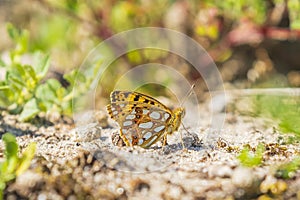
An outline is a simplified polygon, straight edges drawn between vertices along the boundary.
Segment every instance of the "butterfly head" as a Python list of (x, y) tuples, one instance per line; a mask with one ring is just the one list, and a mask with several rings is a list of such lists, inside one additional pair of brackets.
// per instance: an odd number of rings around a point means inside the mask
[(177, 131), (180, 125), (182, 120), (185, 115), (185, 109), (181, 107), (180, 107), (178, 108), (177, 108), (173, 110), (174, 116), (174, 131)]

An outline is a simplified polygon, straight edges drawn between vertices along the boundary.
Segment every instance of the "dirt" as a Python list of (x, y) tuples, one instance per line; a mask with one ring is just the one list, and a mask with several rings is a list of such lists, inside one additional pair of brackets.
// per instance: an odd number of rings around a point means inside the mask
[[(282, 179), (276, 177), (276, 167), (285, 162), (289, 161), (299, 153), (299, 144), (289, 144), (285, 143), (290, 135), (282, 134), (265, 119), (243, 116), (238, 113), (227, 113), (224, 125), (220, 132), (215, 132), (212, 141), (209, 136), (210, 132), (210, 118), (204, 114), (199, 128), (187, 126), (187, 131), (180, 129), (185, 147), (184, 149), (178, 132), (168, 137), (168, 144), (163, 147), (160, 142), (149, 149), (122, 146), (122, 142), (118, 141), (118, 130), (101, 110), (94, 114), (100, 116), (101, 126), (97, 122), (77, 127), (72, 124), (59, 123), (52, 125), (48, 125), (18, 122), (17, 117), (10, 115), (5, 112), (1, 112), (0, 133), (10, 132), (16, 135), (21, 151), (31, 142), (37, 142), (37, 151), (30, 167), (26, 172), (17, 177), (15, 181), (9, 183), (5, 191), (5, 199), (149, 199), (287, 199), (296, 199), (300, 197), (300, 185), (299, 172), (295, 173), (292, 179)], [(260, 142), (266, 147), (263, 158), (263, 164), (255, 167), (243, 167), (237, 158), (241, 150), (246, 145), (254, 150)], [(0, 155), (3, 159), (3, 144), (1, 141), (0, 150)], [(208, 106), (204, 105), (201, 112), (205, 113)]]

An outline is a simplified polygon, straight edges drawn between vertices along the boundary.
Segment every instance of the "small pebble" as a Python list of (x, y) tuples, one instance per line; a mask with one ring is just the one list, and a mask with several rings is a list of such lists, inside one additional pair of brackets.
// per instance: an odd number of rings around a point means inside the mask
[(251, 168), (239, 167), (233, 171), (232, 177), (232, 181), (235, 186), (244, 188), (249, 187), (251, 186), (254, 180), (253, 174), (253, 170)]
[(208, 170), (208, 174), (209, 178), (218, 177), (224, 178), (228, 178), (232, 176), (233, 171), (232, 170), (229, 166), (225, 165), (215, 165), (211, 166)]

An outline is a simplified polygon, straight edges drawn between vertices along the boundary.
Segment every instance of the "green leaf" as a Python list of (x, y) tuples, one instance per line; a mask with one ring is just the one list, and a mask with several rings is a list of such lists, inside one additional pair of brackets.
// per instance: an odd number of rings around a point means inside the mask
[(15, 49), (11, 50), (10, 53), (11, 59), (13, 62), (13, 63), (17, 61), (16, 58), (19, 58), (20, 55), (27, 51), (29, 36), (29, 32), (26, 30), (20, 30), (10, 23), (9, 23), (5, 26), (7, 27), (7, 31), (10, 37), (16, 44), (16, 45)]
[(265, 150), (265, 148), (263, 144), (259, 144), (256, 149), (255, 153), (254, 153), (250, 151), (249, 147), (245, 147), (237, 157), (241, 164), (242, 165), (248, 167), (253, 167), (261, 165), (262, 163), (263, 154)]
[(42, 101), (51, 101), (55, 98), (55, 94), (50, 90), (48, 85), (47, 82), (43, 84), (38, 86), (36, 90), (36, 97)]
[(294, 176), (296, 171), (299, 169), (300, 165), (300, 157), (295, 157), (293, 160), (287, 163), (283, 164), (280, 166), (278, 168), (275, 174), (277, 176), (275, 177), (287, 179), (295, 177)]
[(17, 145), (15, 136), (10, 133), (7, 133), (2, 136), (2, 140), (4, 141), (6, 149), (5, 150), (5, 157), (6, 155), (7, 159), (10, 159), (12, 157), (16, 157), (18, 152), (18, 145)]
[(27, 147), (23, 153), (21, 158), (20, 159), (20, 164), (17, 170), (16, 169), (16, 174), (17, 176), (21, 174), (25, 171), (27, 170), (30, 165), (30, 163), (34, 156), (36, 149), (36, 143), (30, 143)]
[(16, 44), (17, 44), (16, 49), (15, 47), (15, 52), (19, 55), (23, 54), (27, 51), (28, 47), (29, 36), (29, 32), (26, 30), (21, 30), (21, 32)]
[(0, 200), (3, 199), (3, 192), (6, 187), (6, 182), (13, 180), (18, 175), (19, 175), (25, 171), (30, 165), (30, 163), (34, 155), (36, 148), (36, 144), (34, 143), (29, 144), (28, 146), (23, 153), (21, 158), (18, 157), (18, 144), (17, 144), (15, 136), (9, 133), (7, 133), (2, 136), (2, 140), (4, 141), (5, 147), (5, 160), (1, 163), (0, 164)]
[(10, 180), (14, 178), (15, 177), (14, 173), (18, 165), (19, 161), (19, 160), (18, 156), (13, 156), (15, 157), (11, 157), (7, 159), (7, 165), (6, 174), (7, 172), (6, 176), (6, 180)]
[(0, 163), (1, 164), (0, 167), (0, 182), (3, 181), (4, 183), (13, 179), (14, 177), (14, 173), (11, 173), (15, 170), (12, 171), (11, 169), (10, 171), (8, 170), (9, 160), (6, 158), (4, 162)]
[(25, 121), (31, 119), (36, 116), (37, 112), (38, 114), (40, 110), (39, 110), (36, 99), (34, 98), (30, 100), (24, 105), (24, 106), (23, 110), (20, 115), (20, 119), (21, 121)]
[(64, 96), (65, 96), (67, 92), (65, 88), (63, 87), (62, 86), (60, 82), (55, 79), (49, 79), (47, 82), (50, 90), (54, 93), (57, 99), (56, 104), (58, 104), (58, 106), (61, 102), (62, 104), (62, 100)]
[[(57, 80), (53, 79), (48, 79), (45, 84), (38, 86), (37, 90), (36, 91), (36, 96), (39, 101), (38, 102), (39, 108), (42, 110), (47, 111), (55, 109), (57, 112), (57, 108), (61, 107), (62, 100), (61, 96), (60, 98), (59, 96), (61, 92), (66, 93), (65, 88), (63, 88), (59, 82)], [(64, 112), (61, 110), (59, 110), (59, 112)]]
[[(8, 175), (14, 172), (18, 163), (18, 154), (17, 156), (18, 151), (18, 147), (15, 136), (9, 133), (7, 133), (2, 136), (2, 140), (4, 141), (5, 145), (5, 152), (6, 162), (2, 165), (3, 169), (0, 171), (5, 170), (6, 175)], [(8, 176), (10, 177), (6, 177), (6, 179), (14, 178), (14, 176)]]
[(36, 94), (37, 98), (38, 98), (45, 101), (53, 102), (57, 100), (57, 91), (61, 88), (62, 88), (61, 84), (55, 79), (48, 79), (45, 84), (38, 86), (37, 91), (36, 89)]
[(34, 62), (33, 67), (36, 73), (39, 80), (43, 78), (44, 78), (48, 71), (50, 64), (50, 56), (48, 55), (46, 55), (40, 52), (36, 52), (34, 56)]
[(25, 72), (24, 66), (23, 66), (20, 64), (16, 64), (12, 66), (12, 70), (10, 70), (11, 74), (15, 75), (16, 76), (20, 77), (24, 79), (26, 75), (26, 70)]
[[(24, 70), (27, 72), (25, 73), (29, 75), (31, 79), (33, 79), (36, 84), (37, 80), (37, 77), (35, 72), (32, 66), (29, 65), (25, 65), (24, 68)], [(35, 84), (34, 85), (35, 87)]]
[(75, 81), (83, 83), (86, 82), (86, 78), (84, 74), (78, 70), (77, 69), (70, 72), (71, 73), (66, 74), (63, 76), (65, 80), (66, 79), (69, 82), (71, 87), (74, 86), (75, 82)]
[(5, 90), (9, 89), (9, 86), (0, 86), (0, 90)]
[(7, 31), (11, 39), (15, 40), (19, 37), (20, 33), (20, 31), (14, 27), (14, 25), (10, 23), (7, 23), (6, 26)]
[(61, 88), (62, 86), (58, 80), (54, 79), (48, 79), (47, 81), (47, 85), (48, 84), (50, 89), (54, 92)]
[(18, 78), (11, 74), (10, 73), (7, 77), (7, 81), (9, 86), (11, 90), (14, 90), (14, 92), (19, 91), (21, 91), (24, 86), (25, 86), (24, 82), (20, 81)]

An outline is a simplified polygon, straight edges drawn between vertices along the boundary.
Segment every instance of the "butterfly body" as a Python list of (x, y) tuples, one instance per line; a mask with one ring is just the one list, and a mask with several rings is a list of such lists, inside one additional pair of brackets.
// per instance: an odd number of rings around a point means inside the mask
[(136, 92), (124, 91), (113, 91), (110, 96), (111, 104), (107, 105), (107, 109), (110, 116), (113, 119), (119, 124), (120, 128), (120, 135), (123, 140), (127, 146), (131, 146), (138, 145), (145, 148), (149, 147), (158, 141), (163, 137), (165, 143), (166, 141), (167, 134), (171, 134), (178, 130), (185, 112), (184, 108), (177, 108), (173, 110), (170, 109), (155, 99), (147, 95), (140, 93)]

